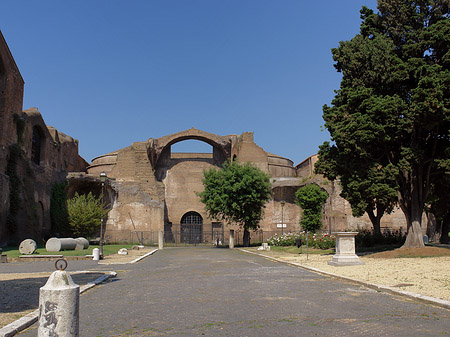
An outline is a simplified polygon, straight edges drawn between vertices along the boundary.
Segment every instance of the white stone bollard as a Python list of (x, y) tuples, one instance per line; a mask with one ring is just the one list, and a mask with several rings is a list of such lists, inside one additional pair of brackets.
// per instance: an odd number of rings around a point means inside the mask
[(93, 260), (96, 261), (100, 260), (100, 253), (99, 248), (94, 248), (93, 251)]
[(229, 237), (229, 248), (232, 249), (234, 248), (234, 230), (230, 230)]
[(159, 231), (158, 234), (158, 249), (163, 249), (164, 233), (163, 231)]
[(79, 297), (80, 287), (74, 283), (70, 275), (65, 270), (57, 270), (51, 274), (46, 284), (40, 288), (39, 295), (39, 320), (38, 337), (58, 336), (60, 337), (79, 336)]

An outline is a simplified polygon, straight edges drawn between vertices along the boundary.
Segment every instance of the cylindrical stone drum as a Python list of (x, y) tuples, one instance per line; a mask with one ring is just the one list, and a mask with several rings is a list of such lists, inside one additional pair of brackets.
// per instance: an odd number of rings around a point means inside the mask
[(79, 336), (79, 286), (74, 283), (70, 275), (63, 270), (59, 270), (52, 273), (47, 282), (44, 286), (40, 288), (39, 295), (39, 320), (38, 337), (49, 336), (70, 337)]
[(86, 238), (80, 237), (75, 239), (76, 243), (75, 251), (76, 250), (83, 250), (89, 248), (89, 242)]
[(31, 239), (26, 239), (21, 242), (19, 246), (19, 252), (22, 254), (29, 255), (34, 253), (37, 248), (37, 245), (35, 241)]
[(64, 250), (73, 250), (76, 248), (77, 242), (75, 239), (71, 238), (51, 238), (47, 241), (46, 245), (46, 249), (47, 251), (56, 252)]

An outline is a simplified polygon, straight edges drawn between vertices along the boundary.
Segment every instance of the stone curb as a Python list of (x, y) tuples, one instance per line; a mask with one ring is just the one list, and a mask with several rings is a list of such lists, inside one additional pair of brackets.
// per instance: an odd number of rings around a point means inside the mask
[[(13, 336), (19, 332), (24, 330), (38, 321), (39, 309), (36, 310), (17, 320), (7, 325), (0, 329), (0, 337), (9, 337)], [(80, 294), (81, 294), (104, 281), (112, 277), (117, 276), (117, 272), (111, 271), (91, 282), (87, 284), (80, 287)], [(90, 270), (86, 272), (91, 272)]]
[(298, 267), (330, 277), (332, 277), (348, 281), (354, 283), (358, 284), (363, 285), (369, 288), (377, 291), (381, 291), (410, 298), (416, 300), (448, 309), (450, 309), (450, 301), (440, 299), (411, 292), (399, 290), (392, 287), (371, 283), (358, 280), (328, 272), (326, 272), (316, 268), (302, 265), (298, 263), (286, 261), (256, 252), (252, 252), (245, 249), (238, 249), (241, 251), (252, 254), (261, 256), (268, 259), (278, 262)]
[(154, 250), (150, 252), (145, 254), (146, 255), (141, 256), (130, 262), (109, 262), (104, 260), (99, 262), (98, 264), (105, 265), (115, 265), (128, 264), (132, 264), (136, 263), (145, 258), (155, 253), (159, 249), (154, 249)]
[(130, 262), (132, 264), (136, 263), (149, 256), (153, 254), (157, 251), (159, 250), (157, 249), (155, 249), (150, 252), (142, 256), (141, 256)]

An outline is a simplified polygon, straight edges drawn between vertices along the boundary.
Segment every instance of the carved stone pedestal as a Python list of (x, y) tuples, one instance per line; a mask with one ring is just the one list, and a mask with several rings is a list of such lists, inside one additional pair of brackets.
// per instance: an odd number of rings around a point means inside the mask
[(332, 234), (336, 236), (336, 254), (333, 256), (332, 261), (328, 261), (328, 265), (341, 266), (360, 265), (365, 263), (360, 261), (359, 257), (355, 254), (355, 237), (357, 234), (357, 232), (337, 232)]

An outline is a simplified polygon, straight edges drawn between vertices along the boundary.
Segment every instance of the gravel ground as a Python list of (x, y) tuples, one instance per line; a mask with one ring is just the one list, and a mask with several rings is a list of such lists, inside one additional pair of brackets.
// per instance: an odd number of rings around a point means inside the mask
[[(321, 255), (317, 254), (306, 256), (305, 252), (297, 255), (289, 254), (284, 254), (277, 252), (264, 252), (265, 255), (278, 258), (285, 261), (294, 262), (304, 266), (316, 268), (323, 271), (354, 279), (360, 281), (387, 286), (394, 287), (400, 290), (406, 291), (450, 301), (450, 256), (411, 258), (401, 258), (397, 257), (405, 254), (398, 253), (400, 249), (390, 253), (387, 252), (364, 256), (359, 258), (365, 265), (345, 266), (336, 266), (328, 265), (328, 261), (331, 261), (333, 255)], [(436, 251), (441, 251), (445, 254), (450, 254), (450, 250), (442, 248), (431, 248)], [(416, 254), (422, 256), (427, 256), (430, 249), (424, 247), (424, 254)]]

